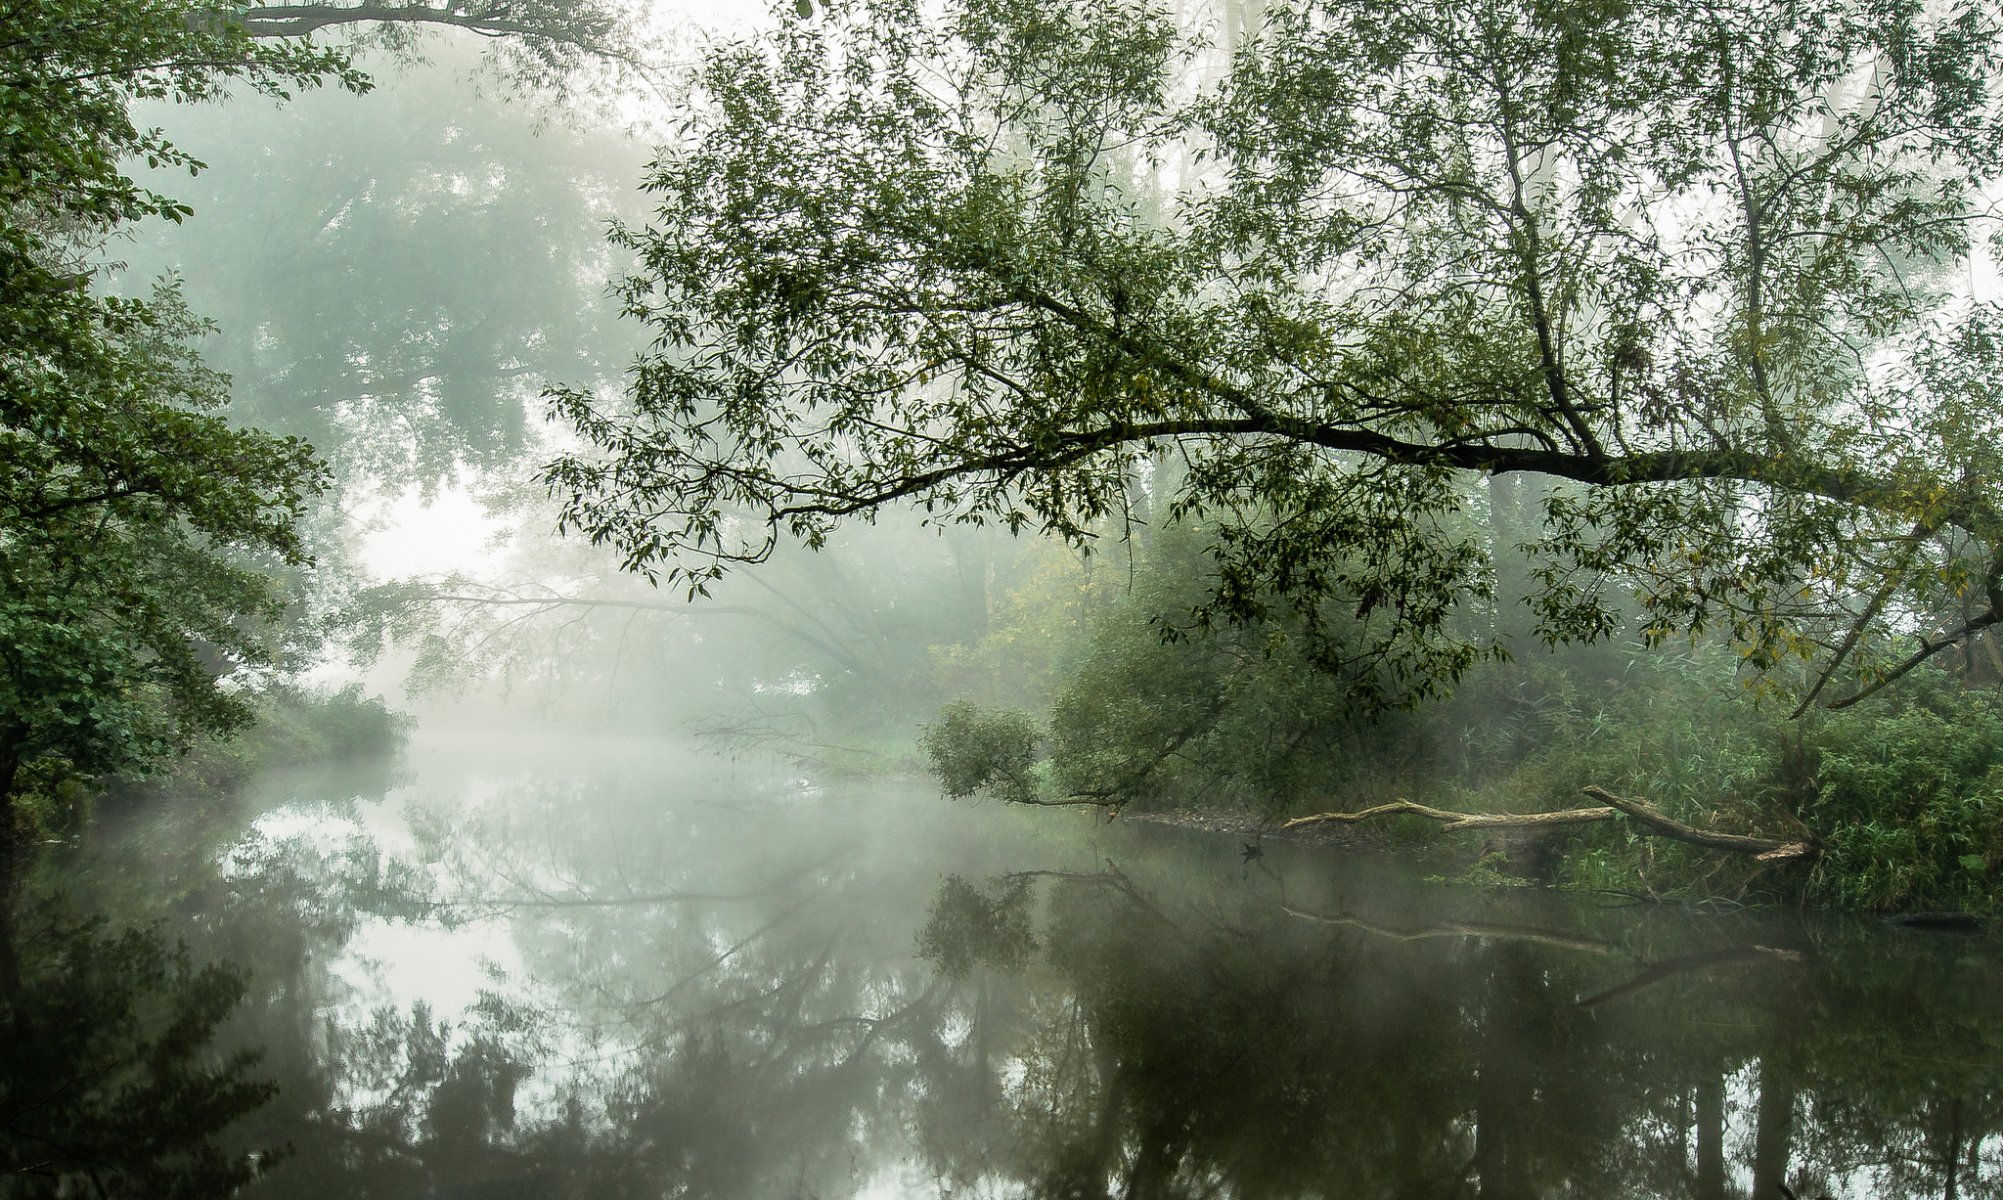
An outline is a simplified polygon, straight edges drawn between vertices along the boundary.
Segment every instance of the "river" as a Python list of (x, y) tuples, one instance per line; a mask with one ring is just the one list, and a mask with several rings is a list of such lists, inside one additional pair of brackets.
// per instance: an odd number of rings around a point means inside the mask
[(420, 737), (397, 766), (263, 777), (230, 801), (157, 802), (105, 812), (81, 844), (41, 852), (10, 926), (21, 1014), (7, 1057), (13, 1195), (138, 1195), (218, 1196), (255, 1169), (244, 1196), (520, 1198), (1267, 1197), (1782, 1197), (1971, 1197), (2003, 1195), (2003, 956), (1992, 937), (1923, 935), (1867, 921), (1778, 912), (1721, 912), (1438, 881), (1379, 858), (1272, 842), (1249, 859), (1237, 839), (1063, 811), (945, 802), (920, 783), (817, 782), (659, 745)]

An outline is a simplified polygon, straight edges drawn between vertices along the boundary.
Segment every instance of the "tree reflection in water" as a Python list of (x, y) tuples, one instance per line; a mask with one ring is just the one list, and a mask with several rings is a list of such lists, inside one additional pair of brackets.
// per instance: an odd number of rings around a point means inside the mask
[[(1545, 894), (1371, 884), (1369, 904), (1342, 901), (1332, 882), (1374, 869), (1277, 847), (1249, 877), (1230, 845), (1115, 829), (1084, 848), (1073, 822), (1053, 841), (1049, 818), (831, 798), (796, 804), (781, 790), (677, 794), (574, 780), (511, 783), (478, 809), (410, 814), (405, 840), (252, 838), (207, 858), (230, 866), (185, 889), (180, 919), (200, 957), (238, 955), (255, 969), (226, 1045), (259, 1046), (280, 1095), (235, 1125), (214, 1162), (245, 1164), (251, 1147), (289, 1145), (290, 1157), (251, 1185), (247, 1195), (501, 1198), (951, 1196), (1122, 1197), (1775, 1197), (2003, 1195), (2003, 1037), (1994, 1004), (2003, 976), (1989, 942), (1926, 940), (1791, 918), (1601, 909)], [(373, 963), (356, 946), (385, 927), (425, 929), (491, 957), (472, 1003), (446, 1010), (381, 983), (408, 965)], [(162, 998), (219, 990), (186, 1030), (202, 1034), (238, 992), (166, 958), (151, 972)], [(246, 1057), (207, 1052), (245, 1105), (259, 1098)], [(111, 956), (91, 984), (132, 970)], [(118, 1028), (115, 1006), (78, 1010)], [(171, 1136), (124, 1133), (134, 1147)]]
[[(1569, 931), (1454, 921), (1400, 929), (1341, 915), (1306, 933), (1271, 920), (1173, 920), (1114, 871), (1051, 884), (1041, 931), (1053, 1017), (1014, 1046), (999, 1141), (1035, 1149), (1011, 1170), (1037, 1196), (1156, 1196), (1781, 1197), (1784, 1183), (1800, 1194), (1976, 1197), (2003, 1193), (2003, 1056), (1988, 999), (2001, 979), (1992, 952), (1966, 956), (1940, 946), (1886, 958), (1884, 939), (1729, 925), (1727, 935), (1791, 934), (1798, 945), (1750, 944), (1677, 953), (1677, 941), (1703, 946), (1721, 934), (1713, 921), (1650, 930), (1649, 966), (1619, 948)], [(950, 940), (951, 918), (949, 880), (928, 936)], [(967, 927), (960, 947), (978, 946), (982, 930)]]
[(197, 1200), (230, 1194), (278, 1161), (277, 1153), (228, 1147), (220, 1138), (225, 1129), (269, 1100), (275, 1086), (260, 1075), (254, 1050), (220, 1051), (212, 1044), (216, 1031), (245, 994), (242, 976), (225, 966), (192, 966), (186, 951), (150, 928), (120, 928), (47, 899), (24, 902), (6, 895), (0, 909), (0, 1140), (0, 1194), (11, 1197), (136, 1196)]

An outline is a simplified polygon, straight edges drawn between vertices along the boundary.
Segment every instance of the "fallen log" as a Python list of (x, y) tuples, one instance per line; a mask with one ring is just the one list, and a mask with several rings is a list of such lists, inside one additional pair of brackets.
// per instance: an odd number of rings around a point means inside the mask
[(1585, 794), (1601, 803), (1597, 807), (1529, 813), (1469, 813), (1440, 809), (1403, 799), (1353, 812), (1326, 812), (1292, 819), (1279, 826), (1283, 831), (1330, 823), (1352, 824), (1375, 818), (1407, 814), (1441, 822), (1442, 831), (1477, 829), (1531, 829), (1606, 821), (1618, 812), (1632, 819), (1648, 833), (1703, 847), (1753, 855), (1756, 861), (1767, 862), (1814, 859), (1822, 850), (1812, 833), (1793, 841), (1721, 832), (1699, 828), (1671, 818), (1641, 800), (1616, 796), (1595, 784), (1582, 789)]
[(1615, 810), (1611, 807), (1524, 814), (1477, 814), (1438, 809), (1401, 798), (1396, 801), (1355, 812), (1328, 812), (1292, 819), (1279, 828), (1288, 830), (1326, 823), (1354, 823), (1383, 816), (1411, 814), (1442, 822), (1444, 831), (1485, 828), (1521, 828), (1586, 823), (1609, 819)]
[(1620, 811), (1656, 834), (1699, 846), (1755, 855), (1755, 861), (1776, 861), (1813, 858), (1819, 854), (1820, 846), (1812, 836), (1791, 842), (1701, 829), (1670, 818), (1642, 801), (1618, 797), (1594, 784), (1582, 788), (1583, 793), (1607, 806)]

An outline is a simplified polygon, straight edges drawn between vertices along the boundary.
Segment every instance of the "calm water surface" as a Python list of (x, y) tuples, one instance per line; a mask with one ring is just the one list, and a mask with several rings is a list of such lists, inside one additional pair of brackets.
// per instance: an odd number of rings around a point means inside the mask
[[(2003, 1196), (2003, 957), (1995, 940), (1906, 934), (1867, 922), (1625, 906), (1531, 890), (1446, 886), (1373, 860), (1274, 844), (1248, 864), (1237, 841), (1061, 812), (945, 803), (920, 784), (813, 784), (770, 769), (623, 743), (528, 744), (428, 738), (395, 771), (265, 779), (227, 813), (162, 806), (108, 816), (86, 845), (43, 856), (10, 933), (23, 999), (9, 1057), (15, 1138), (87, 1144), (147, 1195), (202, 1195), (228, 1180), (203, 1141), (272, 1151), (250, 1197), (627, 1197), (1755, 1197)], [(17, 1148), (0, 1193), (91, 1195), (87, 1178), (57, 1185)]]

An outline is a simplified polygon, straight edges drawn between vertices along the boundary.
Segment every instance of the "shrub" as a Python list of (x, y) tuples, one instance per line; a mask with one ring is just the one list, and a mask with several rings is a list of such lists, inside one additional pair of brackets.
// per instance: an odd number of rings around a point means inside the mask
[(946, 794), (956, 799), (981, 793), (1006, 801), (1028, 802), (1034, 799), (1037, 788), (1035, 769), (1039, 737), (1030, 716), (1018, 710), (985, 711), (968, 701), (954, 701), (942, 710), (938, 722), (924, 726), (919, 743)]

